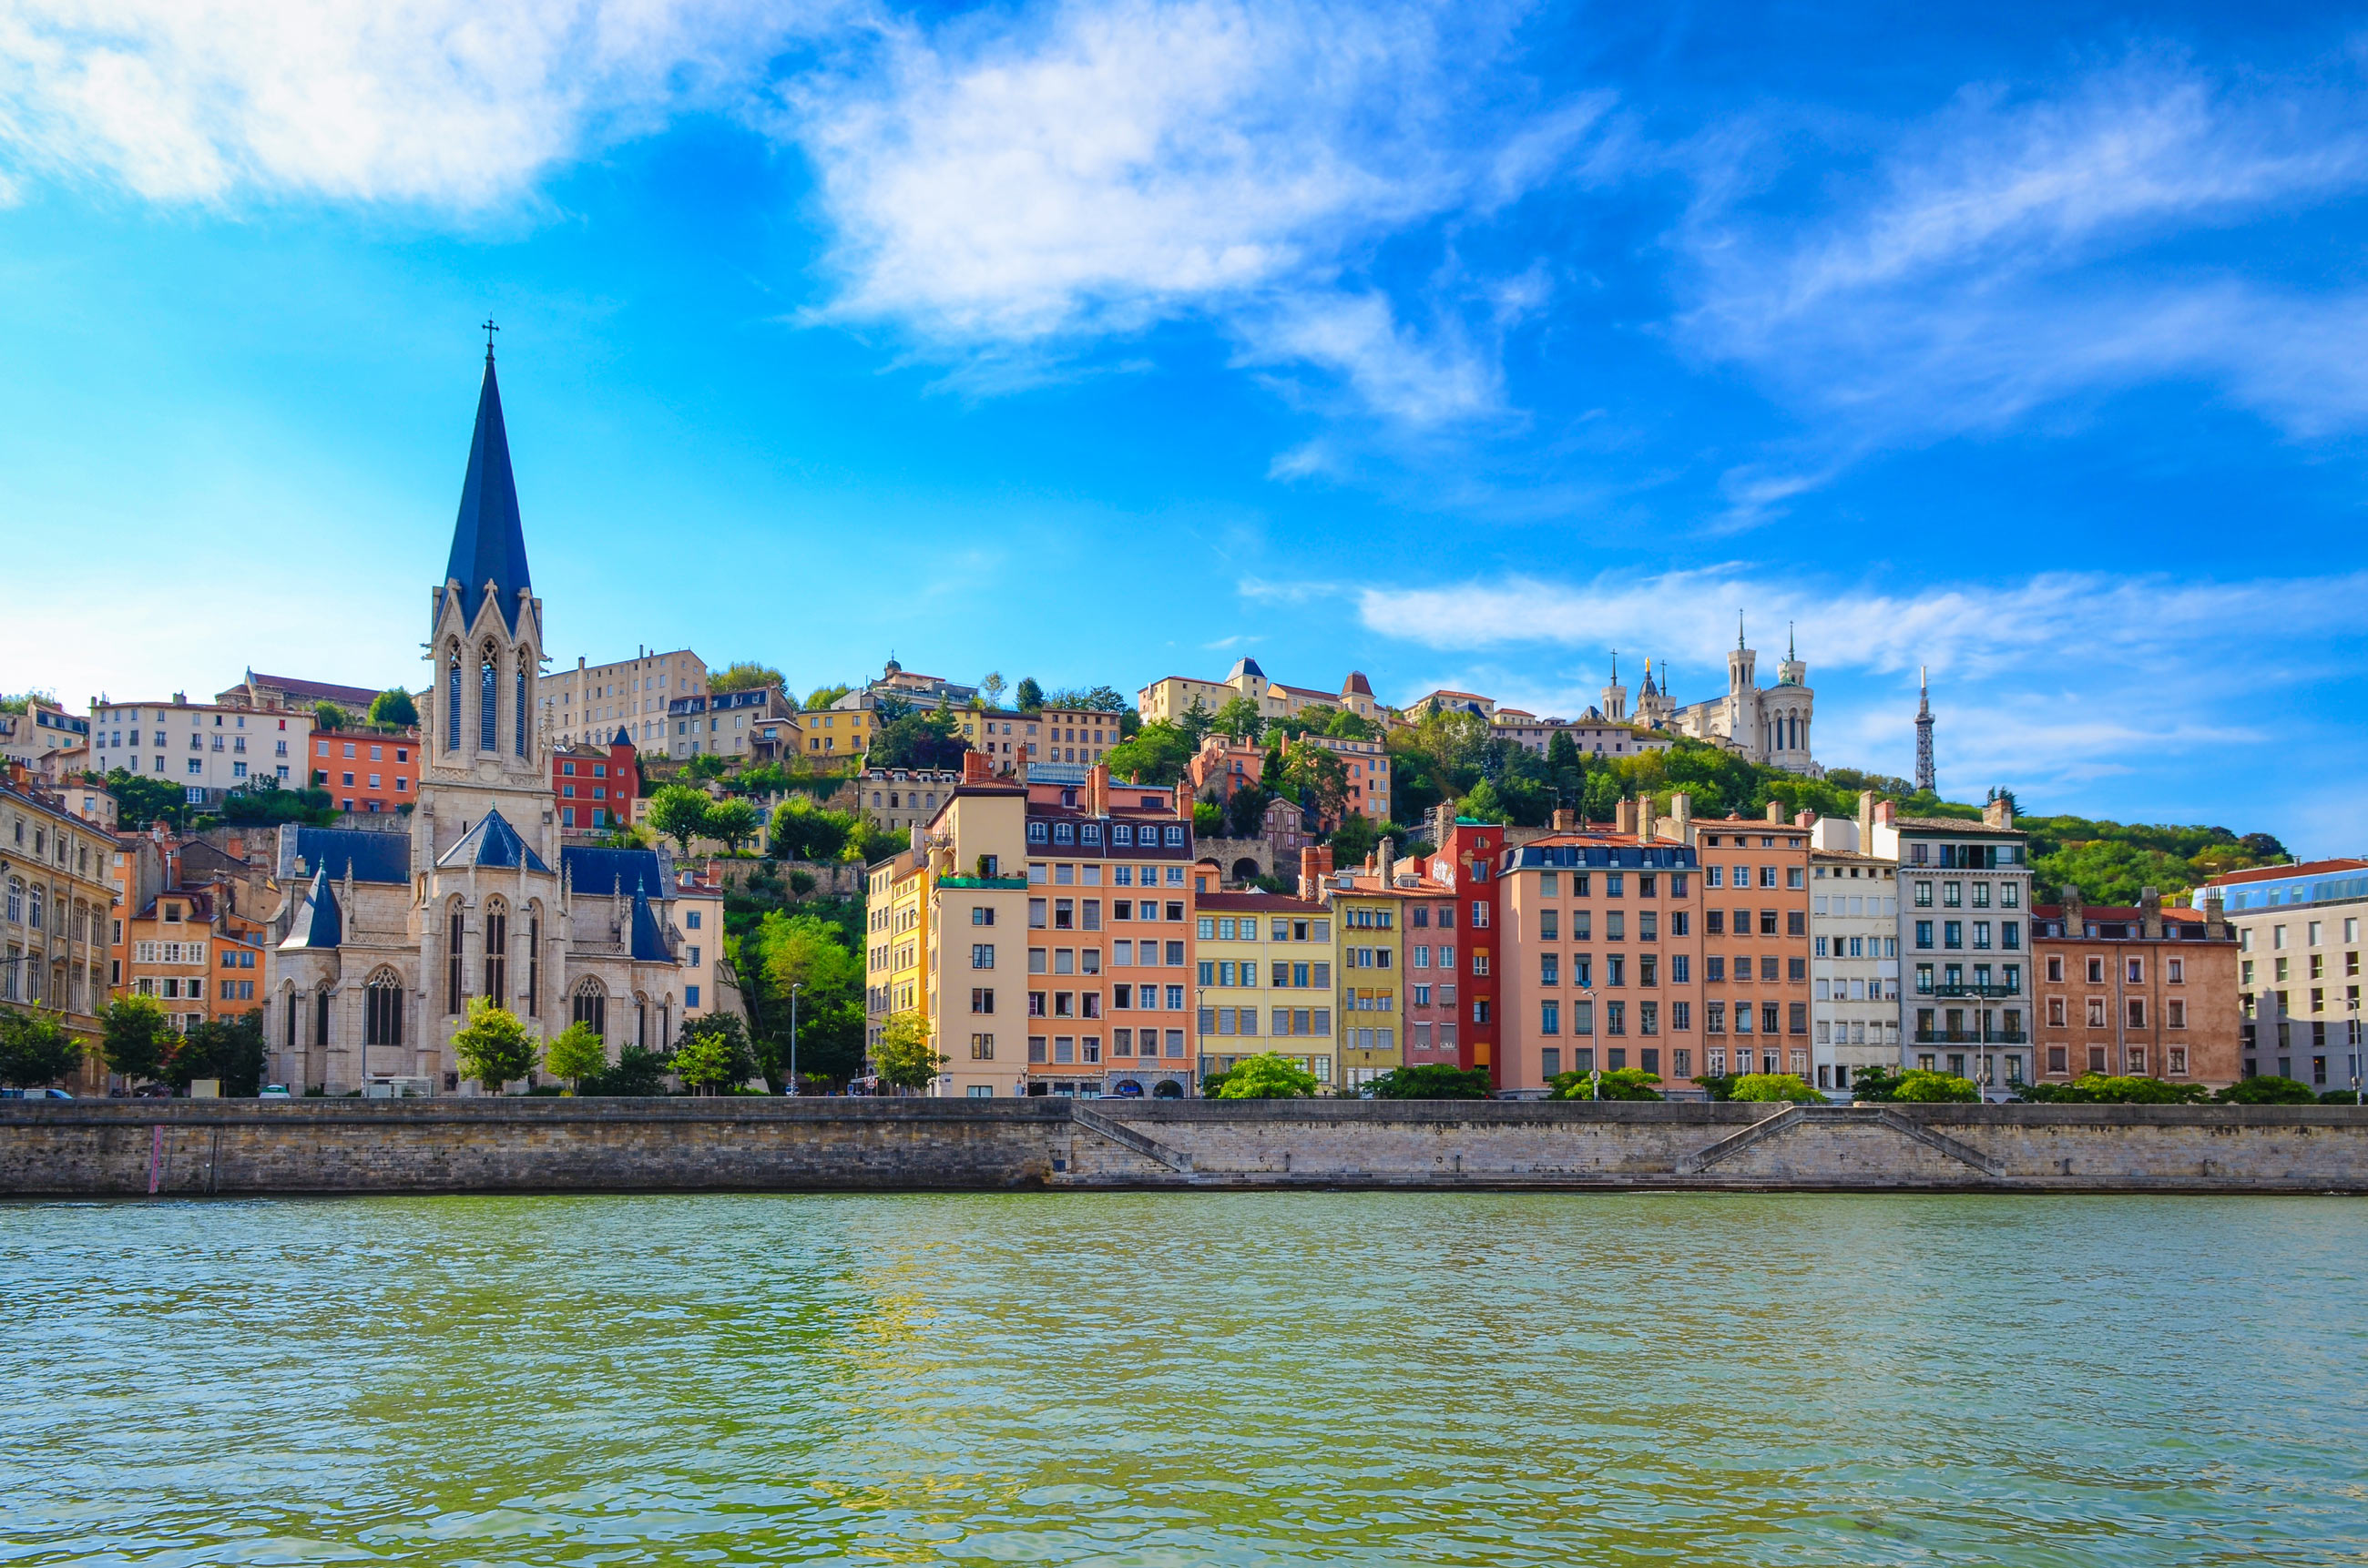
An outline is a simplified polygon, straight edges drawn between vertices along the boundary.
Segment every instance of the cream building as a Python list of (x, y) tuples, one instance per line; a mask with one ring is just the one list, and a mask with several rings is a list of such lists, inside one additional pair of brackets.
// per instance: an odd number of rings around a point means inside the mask
[[(1869, 1067), (1896, 1070), (1900, 1058), (1897, 866), (1895, 861), (1858, 851), (1862, 824), (1846, 819), (1822, 818), (1811, 828), (1812, 1046), (1816, 1087), (1843, 1098), (1859, 1074)], [(1863, 802), (1872, 821), (1872, 797)]]
[(707, 695), (708, 666), (693, 651), (684, 648), (664, 653), (639, 649), (633, 658), (594, 666), (579, 657), (577, 665), (540, 677), (540, 710), (554, 741), (607, 744), (621, 724), (638, 749), (668, 754), (670, 704), (677, 699)]
[(43, 766), (57, 755), (86, 746), (92, 722), (43, 698), (35, 695), (27, 699), (27, 710), (22, 713), (0, 712), (0, 760), (17, 762), (40, 771), (55, 773)]
[(699, 755), (713, 755), (740, 761), (776, 760), (803, 753), (796, 709), (776, 686), (718, 694), (689, 695), (675, 699), (666, 709), (666, 733), (660, 739), (667, 756), (683, 761)]
[(550, 719), (540, 671), (544, 605), (532, 592), (493, 359), (488, 354), (466, 481), (445, 579), (431, 590), (431, 687), (421, 701), (422, 756), (416, 806), (404, 833), (288, 826), (280, 829), (274, 882), (282, 898), (269, 926), (265, 1027), (275, 1081), (341, 1094), (375, 1081), (402, 1080), (434, 1092), (460, 1087), (453, 1037), (480, 996), (518, 1014), (531, 1034), (547, 1040), (572, 1022), (588, 1025), (616, 1051), (625, 1044), (667, 1049), (686, 1012), (687, 945), (671, 862), (665, 852), (562, 845), (552, 778)]
[(1352, 670), (1337, 693), (1271, 683), (1253, 658), (1238, 660), (1224, 681), (1211, 681), (1175, 676), (1163, 677), (1138, 690), (1138, 714), (1144, 722), (1180, 720), (1196, 699), (1212, 714), (1237, 695), (1255, 702), (1263, 719), (1293, 717), (1316, 710), (1344, 710), (1380, 725), (1387, 723), (1392, 711), (1375, 699), (1366, 676)]
[(303, 788), (313, 716), (309, 710), (266, 710), (220, 703), (190, 703), (184, 693), (176, 693), (170, 701), (95, 702), (90, 716), (93, 765), (102, 775), (117, 767), (181, 785), (191, 804), (216, 805), (231, 791), (247, 790), (258, 778), (270, 777), (281, 788)]
[[(111, 834), (74, 814), (17, 764), (0, 785), (0, 1009), (48, 1012), (79, 1038), (95, 1040), (108, 998), (113, 892), (110, 876), (115, 846)], [(70, 1083), (81, 1093), (100, 1085), (97, 1069), (87, 1068)]]
[(1729, 690), (1725, 697), (1679, 707), (1666, 689), (1656, 690), (1649, 676), (1638, 700), (1636, 721), (1694, 738), (1725, 744), (1749, 760), (1810, 777), (1822, 777), (1823, 769), (1811, 756), (1814, 693), (1805, 684), (1806, 668), (1788, 644), (1788, 654), (1778, 667), (1778, 684), (1766, 689), (1756, 686), (1756, 652), (1747, 645), (1739, 623), (1737, 647), (1728, 654)]

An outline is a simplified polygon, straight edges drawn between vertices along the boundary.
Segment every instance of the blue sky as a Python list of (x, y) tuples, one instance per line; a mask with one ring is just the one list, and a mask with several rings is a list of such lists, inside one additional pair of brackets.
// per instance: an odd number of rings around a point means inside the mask
[(1673, 666), (1681, 700), (1716, 695), (1739, 609), (1770, 675), (1791, 622), (1817, 694), (1822, 760), (1907, 773), (1918, 666), (1932, 666), (1942, 786), (1964, 798), (2010, 784), (2028, 808), (2270, 829), (2306, 852), (2356, 852), (2368, 835), (2359, 690), (2362, 427), (2368, 421), (2368, 27), (2328, 7), (1735, 8), (1153, 3), (918, 9), (768, 0), (21, 1), (0, 15), (0, 507), (16, 581), (0, 686), (126, 699), (224, 687), (245, 666), (369, 684), (417, 679), (416, 657), (465, 463), (482, 317), (493, 313), (535, 576), (562, 659), (689, 643), (712, 663), (759, 656), (804, 687), (904, 663), (941, 675), (1134, 687), (1254, 654), (1275, 679), (1331, 687), (1353, 666), (1396, 701), (1447, 684), (1553, 713), (1584, 709), (1618, 649), (1632, 686), (1647, 653)]

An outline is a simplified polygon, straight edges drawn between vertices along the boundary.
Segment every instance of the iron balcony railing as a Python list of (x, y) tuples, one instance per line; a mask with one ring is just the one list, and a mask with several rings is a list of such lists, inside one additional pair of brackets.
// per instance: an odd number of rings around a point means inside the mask
[(1987, 1033), (1977, 1028), (1959, 1029), (1932, 1028), (1917, 1030), (1914, 1036), (1915, 1043), (1989, 1044), (2020, 1044), (2028, 1042), (2028, 1036), (2021, 1030), (1995, 1029)]

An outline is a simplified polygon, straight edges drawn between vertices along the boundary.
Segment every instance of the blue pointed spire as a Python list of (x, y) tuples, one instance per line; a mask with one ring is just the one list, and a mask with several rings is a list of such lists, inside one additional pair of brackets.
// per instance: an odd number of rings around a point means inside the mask
[(293, 918), (289, 935), (279, 945), (284, 949), (334, 949), (342, 946), (342, 912), (330, 882), (328, 867), (325, 861), (318, 868), (310, 887)]
[(472, 619), (487, 581), (494, 583), (507, 628), (517, 633), (521, 589), (531, 589), (521, 521), (492, 352), (489, 346), (472, 447), (446, 576), (461, 584), (463, 619)]

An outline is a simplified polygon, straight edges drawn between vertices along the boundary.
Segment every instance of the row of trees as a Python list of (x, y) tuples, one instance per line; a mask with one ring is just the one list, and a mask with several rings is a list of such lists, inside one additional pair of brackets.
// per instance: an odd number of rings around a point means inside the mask
[(547, 1041), (536, 1037), (516, 1015), (482, 996), (472, 1001), (466, 1023), (453, 1039), (461, 1076), (477, 1081), (488, 1094), (540, 1073), (563, 1080), (578, 1095), (647, 1096), (664, 1092), (663, 1077), (670, 1072), (696, 1094), (737, 1093), (762, 1071), (745, 1025), (736, 1014), (715, 1013), (687, 1021), (671, 1051), (656, 1052), (628, 1044), (615, 1063), (609, 1062), (605, 1040), (586, 1024), (572, 1024)]
[(224, 1095), (251, 1097), (260, 1091), (267, 1064), (259, 1009), (233, 1019), (206, 1021), (183, 1032), (176, 1028), (154, 999), (132, 994), (111, 1001), (102, 1016), (100, 1035), (95, 1041), (75, 1036), (53, 1015), (35, 1012), (0, 1012), (0, 1083), (20, 1087), (46, 1086), (71, 1078), (88, 1056), (97, 1056), (109, 1071), (136, 1081), (161, 1082), (183, 1090), (198, 1079), (220, 1079)]

